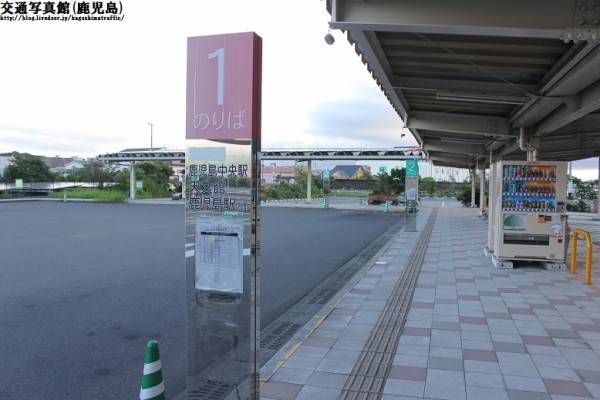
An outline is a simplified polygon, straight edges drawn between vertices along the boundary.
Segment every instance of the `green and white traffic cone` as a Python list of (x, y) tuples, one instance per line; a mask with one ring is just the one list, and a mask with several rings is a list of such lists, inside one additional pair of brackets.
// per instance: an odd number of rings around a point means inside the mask
[(387, 200), (385, 203), (384, 209), (384, 213), (388, 213), (390, 212), (389, 203)]
[(143, 374), (140, 392), (140, 400), (166, 400), (164, 389), (164, 384), (162, 374), (162, 368), (160, 358), (158, 343), (152, 340), (148, 342), (146, 351)]

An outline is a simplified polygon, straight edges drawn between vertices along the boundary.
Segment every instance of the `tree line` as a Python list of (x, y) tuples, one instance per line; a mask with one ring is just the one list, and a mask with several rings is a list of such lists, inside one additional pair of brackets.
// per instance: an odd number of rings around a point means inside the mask
[[(126, 192), (130, 189), (130, 171), (120, 170), (113, 166), (97, 160), (86, 161), (83, 169), (65, 172), (54, 172), (39, 158), (26, 153), (9, 153), (15, 158), (4, 170), (0, 176), (0, 183), (14, 183), (16, 179), (22, 179), (24, 183), (33, 182), (96, 182), (101, 190), (107, 187)], [(172, 167), (161, 162), (137, 162), (136, 167), (136, 179), (143, 181), (145, 195), (156, 197), (168, 196), (169, 179), (173, 174)], [(262, 198), (267, 199), (305, 198), (308, 178), (307, 168), (297, 167), (293, 182), (280, 176), (276, 177), (274, 184), (263, 189)], [(373, 175), (368, 171), (359, 179), (367, 182), (374, 193), (391, 193), (400, 195), (404, 193), (406, 172), (405, 168), (393, 169), (389, 173)], [(471, 186), (469, 182), (460, 183), (452, 188), (442, 190), (437, 188), (437, 182), (431, 177), (419, 178), (419, 189), (421, 194), (432, 196), (455, 197), (465, 206), (471, 206)], [(576, 177), (572, 177), (574, 192), (569, 198), (568, 211), (590, 211), (589, 203), (597, 198), (598, 180), (584, 181)], [(314, 197), (320, 197), (329, 193), (336, 179), (332, 176), (327, 186), (320, 175), (313, 175), (311, 192)], [(479, 183), (476, 187), (476, 206), (479, 206)]]
[[(262, 196), (265, 200), (281, 199), (306, 198), (306, 193), (308, 172), (306, 168), (300, 167), (296, 167), (294, 180), (278, 176), (274, 179), (274, 183), (264, 188)], [(397, 168), (390, 170), (390, 174), (380, 172), (374, 176), (370, 171), (366, 171), (356, 180), (367, 181), (369, 190), (375, 193), (404, 194), (405, 188), (406, 168)], [(336, 178), (331, 175), (329, 185), (325, 185), (321, 175), (313, 175), (311, 182), (312, 184), (311, 192), (314, 197), (318, 197), (331, 192), (331, 187), (335, 187)], [(419, 178), (419, 186), (421, 191), (429, 195), (436, 193), (436, 181), (432, 178)]]
[[(263, 199), (281, 199), (302, 198), (306, 197), (307, 175), (307, 168), (297, 167), (294, 182), (280, 176), (275, 178), (274, 184), (263, 190)], [(405, 188), (406, 168), (393, 168), (389, 174), (380, 172), (373, 176), (370, 171), (366, 171), (358, 180), (363, 180), (369, 182), (369, 188), (375, 193), (404, 194)], [(438, 188), (438, 182), (432, 177), (419, 178), (419, 191), (421, 195), (435, 196), (455, 198), (465, 206), (471, 207), (471, 183), (467, 181), (454, 184), (444, 189)], [(582, 211), (587, 212), (591, 211), (590, 203), (598, 197), (598, 180), (584, 181), (576, 177), (572, 177), (574, 191), (568, 198), (567, 211)], [(324, 194), (323, 181), (321, 175), (313, 175), (311, 192), (315, 198)], [(479, 176), (477, 176), (475, 202), (478, 208), (480, 199)], [(334, 186), (335, 178), (331, 176), (331, 186)]]
[[(122, 170), (98, 160), (85, 161), (83, 168), (66, 172), (54, 172), (39, 158), (28, 154), (16, 153), (12, 162), (5, 168), (0, 177), (0, 181), (6, 183), (14, 183), (16, 179), (22, 179), (24, 183), (37, 182), (91, 182), (98, 183), (98, 189), (109, 188), (126, 192), (130, 189), (130, 171)], [(142, 180), (145, 194), (155, 197), (164, 197), (169, 195), (169, 179), (173, 174), (172, 168), (167, 164), (160, 162), (137, 162), (136, 167), (136, 180)]]

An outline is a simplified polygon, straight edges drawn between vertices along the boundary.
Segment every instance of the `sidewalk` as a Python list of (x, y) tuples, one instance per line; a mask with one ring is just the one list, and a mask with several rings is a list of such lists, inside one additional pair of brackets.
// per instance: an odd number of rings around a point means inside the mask
[[(594, 273), (591, 285), (584, 285), (585, 239), (579, 239), (578, 274), (572, 275), (567, 271), (549, 271), (535, 265), (511, 269), (496, 269), (484, 253), (487, 237), (487, 222), (479, 218), (477, 209), (420, 207), (416, 232), (398, 232), (392, 241), (316, 316), (261, 369), (261, 400), (309, 399), (314, 400), (343, 399), (452, 399), (568, 400), (600, 398), (600, 283), (600, 273)], [(569, 220), (572, 229), (587, 227), (600, 232), (600, 221), (572, 216)], [(600, 267), (596, 246), (594, 246), (594, 267)]]

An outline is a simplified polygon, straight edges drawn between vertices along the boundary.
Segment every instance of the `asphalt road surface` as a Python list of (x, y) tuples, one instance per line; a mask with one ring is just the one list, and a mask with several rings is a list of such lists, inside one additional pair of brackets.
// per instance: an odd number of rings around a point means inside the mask
[[(28, 202), (24, 203), (0, 203), (0, 353), (0, 400), (26, 399), (63, 400), (138, 399), (146, 345), (150, 339), (159, 341), (167, 397), (171, 398), (185, 389), (185, 318), (184, 285), (185, 273), (184, 211), (183, 206)], [(397, 221), (400, 216), (375, 212), (287, 208), (273, 209), (265, 207), (262, 211), (261, 280), (261, 311), (263, 326), (283, 312)]]

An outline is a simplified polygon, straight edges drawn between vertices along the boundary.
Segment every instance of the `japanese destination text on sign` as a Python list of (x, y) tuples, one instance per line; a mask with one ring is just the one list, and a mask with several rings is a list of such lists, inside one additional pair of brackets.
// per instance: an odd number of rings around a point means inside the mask
[(207, 163), (209, 164), (190, 164), (188, 171), (190, 177), (189, 188), (187, 199), (187, 210), (204, 211), (225, 211), (248, 212), (250, 208), (250, 204), (247, 200), (243, 200), (231, 193), (227, 195), (228, 180), (238, 178), (248, 178), (248, 165), (228, 165)]
[(257, 84), (253, 69), (245, 66), (253, 65), (256, 54), (252, 45), (257, 39), (254, 33), (231, 34), (188, 38), (188, 48), (186, 122), (186, 139), (250, 139), (252, 135), (255, 115), (253, 111), (255, 91)]

